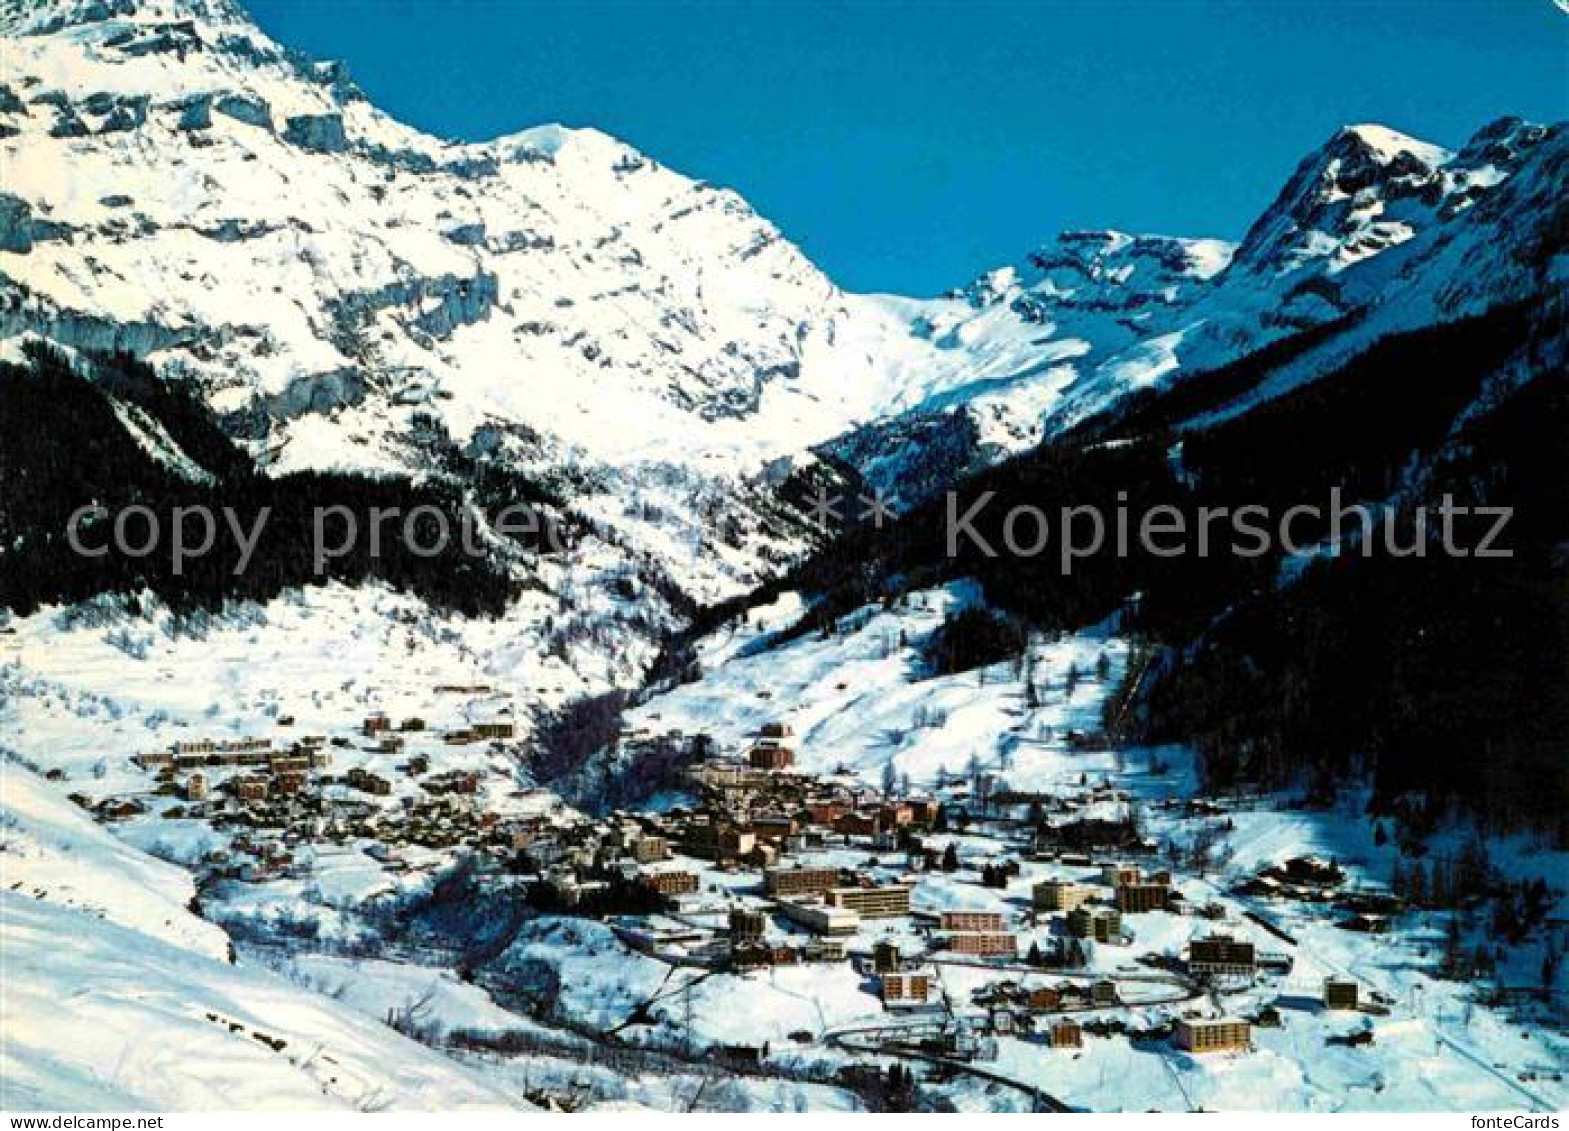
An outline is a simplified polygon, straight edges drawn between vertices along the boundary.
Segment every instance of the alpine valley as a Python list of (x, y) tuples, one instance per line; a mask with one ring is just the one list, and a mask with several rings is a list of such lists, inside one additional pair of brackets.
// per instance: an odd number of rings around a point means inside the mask
[[(1569, 148), (1563, 124), (1497, 119), (1453, 152), (1373, 123), (1343, 127), (1305, 157), (1240, 241), (1075, 230), (935, 299), (845, 293), (736, 192), (687, 177), (602, 132), (547, 124), (478, 144), (433, 138), (378, 111), (345, 72), (271, 41), (232, 0), (0, 0), (0, 935), (5, 967), (0, 1104), (10, 1111), (513, 1107), (690, 1110), (1564, 1110), (1569, 858)], [(1369, 553), (1375, 532), (1306, 516), (1293, 547), (1247, 556), (991, 554), (1012, 506), (1289, 507), (1339, 493), (1409, 545), (1442, 503), (1510, 517), (1501, 557)], [(359, 537), (321, 561), (319, 507), (385, 515), (384, 546)], [(152, 552), (78, 553), (66, 533), (103, 546), (128, 506), (164, 524)], [(175, 513), (229, 507), (205, 554), (169, 552)], [(479, 547), (417, 552), (399, 534), (468, 525)], [(976, 513), (975, 538), (953, 546), (953, 513)], [(496, 516), (521, 505), (540, 520), (521, 533)]]

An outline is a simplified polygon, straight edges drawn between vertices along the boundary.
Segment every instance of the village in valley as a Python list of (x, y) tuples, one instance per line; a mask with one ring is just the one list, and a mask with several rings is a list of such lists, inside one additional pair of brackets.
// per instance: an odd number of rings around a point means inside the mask
[[(904, 608), (865, 611), (833, 633), (758, 654), (791, 610), (767, 610), (704, 647), (705, 676), (634, 704), (595, 773), (663, 766), (660, 787), (635, 805), (594, 813), (526, 780), (527, 726), (502, 685), (467, 681), (402, 686), (387, 705), (360, 689), (365, 710), (329, 726), (321, 709), (298, 721), (272, 690), (263, 726), (187, 727), (173, 743), (46, 774), (118, 837), (193, 872), (196, 910), (229, 933), (232, 960), (261, 963), (315, 987), (353, 985), (380, 1020), (462, 1059), (558, 1065), (531, 1071), (531, 1098), (564, 1107), (614, 1096), (604, 1066), (793, 1083), (865, 1108), (1200, 1110), (1242, 1105), (1265, 1084), (1297, 1092), (1293, 1107), (1411, 1106), (1414, 1089), (1465, 1087), (1478, 1103), (1542, 1106), (1563, 1098), (1561, 1035), (1520, 1026), (1547, 1017), (1554, 1005), (1520, 968), (1471, 957), (1477, 940), (1412, 890), (1391, 887), (1389, 825), (1346, 806), (1318, 812), (1243, 792), (1206, 797), (1183, 750), (1122, 750), (1115, 715), (1140, 662), (1135, 648), (1108, 631), (1043, 642), (1019, 665), (914, 680), (902, 643), (967, 598), (963, 589), (932, 593)], [(1460, 883), (1494, 885), (1492, 864), (1472, 862)], [(429, 970), (443, 993), (407, 989), (409, 971)], [(1413, 1058), (1444, 1070), (1398, 1073)]]

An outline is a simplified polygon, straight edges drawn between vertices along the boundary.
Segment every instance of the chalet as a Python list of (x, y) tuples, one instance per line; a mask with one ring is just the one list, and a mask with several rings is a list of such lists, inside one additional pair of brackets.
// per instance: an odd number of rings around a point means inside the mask
[(186, 779), (184, 794), (188, 801), (199, 801), (204, 799), (208, 796), (209, 788), (208, 780), (204, 774), (198, 773), (193, 773)]
[(1110, 908), (1093, 908), (1082, 904), (1069, 913), (1067, 920), (1068, 932), (1075, 937), (1103, 943), (1119, 943), (1122, 939), (1121, 912)]
[(986, 957), (1008, 956), (1012, 957), (1017, 955), (1017, 941), (1014, 935), (1006, 933), (967, 932), (948, 935), (943, 937), (943, 944), (946, 949), (955, 953)]
[(881, 974), (899, 970), (901, 966), (901, 958), (899, 946), (896, 942), (884, 939), (879, 941), (874, 945), (873, 954), (873, 968), (876, 973)]
[(750, 831), (760, 841), (779, 842), (796, 832), (797, 827), (793, 818), (780, 814), (760, 814), (750, 821)]
[(884, 803), (878, 810), (879, 822), (882, 828), (891, 830), (900, 828), (912, 824), (915, 818), (915, 812), (911, 805), (900, 802)]
[(1385, 934), (1389, 931), (1390, 921), (1389, 916), (1367, 913), (1359, 913), (1336, 924), (1342, 929), (1355, 932), (1373, 934)]
[(809, 802), (806, 808), (807, 817), (812, 824), (832, 828), (839, 817), (850, 811), (847, 802), (832, 800)]
[(362, 725), (362, 733), (367, 737), (373, 737), (391, 729), (391, 720), (385, 713), (375, 712), (365, 718)]
[(883, 827), (878, 813), (874, 811), (854, 811), (844, 813), (834, 820), (833, 827), (834, 831), (846, 836), (868, 837), (876, 835)]
[(1359, 986), (1354, 980), (1330, 976), (1325, 979), (1323, 985), (1323, 1004), (1327, 1010), (1357, 1010), (1359, 1006)]
[(842, 962), (846, 954), (846, 946), (842, 939), (827, 937), (819, 937), (808, 940), (800, 950), (805, 961), (831, 963)]
[(786, 919), (818, 935), (829, 936), (853, 935), (860, 929), (861, 917), (856, 911), (820, 903), (809, 903), (791, 900), (780, 900), (776, 908)]
[(748, 754), (749, 765), (755, 769), (767, 771), (777, 771), (791, 768), (794, 763), (794, 753), (791, 748), (783, 745), (759, 743), (751, 748)]
[(1159, 883), (1133, 882), (1118, 885), (1115, 890), (1115, 900), (1118, 910), (1124, 914), (1135, 914), (1167, 909), (1170, 901), (1171, 889), (1167, 884)]
[(1306, 884), (1322, 886), (1338, 885), (1344, 878), (1344, 872), (1337, 863), (1314, 856), (1303, 856), (1287, 860), (1280, 870), (1287, 881), (1296, 884)]
[(652, 835), (640, 835), (632, 838), (629, 847), (633, 859), (640, 863), (650, 863), (666, 859), (669, 855), (669, 845), (664, 837)]
[(118, 821), (141, 815), (146, 812), (146, 807), (139, 801), (133, 798), (108, 799), (100, 803), (95, 810), (100, 819), (108, 821)]
[(729, 932), (732, 938), (738, 940), (752, 940), (761, 939), (766, 931), (768, 923), (767, 915), (763, 911), (749, 908), (732, 907), (728, 916)]
[(926, 1006), (931, 999), (935, 981), (931, 972), (927, 970), (890, 972), (882, 975), (880, 980), (882, 997), (885, 1009), (917, 1008)]
[(832, 867), (769, 867), (764, 872), (764, 886), (767, 894), (781, 896), (823, 893), (834, 887), (839, 881), (839, 869)]
[(756, 835), (750, 831), (731, 826), (727, 826), (717, 830), (715, 844), (717, 858), (721, 860), (734, 860), (744, 858), (753, 852), (757, 845)]
[(671, 870), (653, 870), (643, 873), (642, 880), (645, 886), (663, 896), (676, 896), (695, 893), (699, 890), (699, 880), (696, 874), (686, 871), (670, 869)]
[(1063, 999), (1061, 992), (1055, 987), (1042, 986), (1029, 989), (1025, 995), (1025, 1004), (1029, 1009), (1037, 1011), (1055, 1011), (1061, 1007)]
[(1076, 1021), (1065, 1018), (1053, 1022), (1047, 1031), (1047, 1046), (1054, 1049), (1069, 1048), (1081, 1048), (1083, 1044), (1082, 1030)]
[(1142, 872), (1138, 866), (1124, 863), (1109, 863), (1101, 866), (1101, 882), (1107, 886), (1115, 888), (1125, 885), (1138, 884), (1142, 878)]

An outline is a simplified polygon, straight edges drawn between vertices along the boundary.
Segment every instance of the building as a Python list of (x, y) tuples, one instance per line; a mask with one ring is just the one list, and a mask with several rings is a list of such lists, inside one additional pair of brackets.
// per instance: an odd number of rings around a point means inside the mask
[(853, 935), (860, 929), (861, 917), (855, 910), (818, 903), (806, 903), (791, 901), (781, 901), (776, 905), (779, 912), (787, 919), (818, 935), (833, 936)]
[(769, 771), (785, 770), (794, 765), (794, 753), (792, 749), (783, 745), (768, 743), (760, 743), (751, 748), (748, 755), (749, 764), (752, 768)]
[(759, 910), (737, 907), (730, 909), (728, 919), (729, 931), (732, 938), (738, 940), (760, 940), (766, 932), (768, 921), (766, 914)]
[(198, 773), (192, 773), (186, 781), (184, 793), (187, 801), (199, 801), (204, 799), (208, 796), (209, 788), (208, 781), (204, 774)]
[(806, 807), (807, 817), (812, 824), (824, 827), (832, 827), (838, 818), (849, 811), (847, 802), (830, 800), (809, 802)]
[(794, 733), (793, 728), (789, 723), (775, 721), (766, 723), (760, 727), (759, 734), (762, 738), (778, 740), (792, 737)]
[(257, 775), (247, 775), (231, 779), (232, 788), (236, 797), (242, 801), (265, 800), (269, 792), (269, 782), (267, 778)]
[(1101, 866), (1101, 881), (1107, 886), (1114, 888), (1129, 884), (1138, 884), (1143, 877), (1139, 866), (1122, 863), (1108, 863)]
[(766, 893), (776, 896), (782, 896), (823, 893), (834, 887), (839, 881), (839, 869), (831, 867), (773, 867), (764, 870), (764, 885)]
[(792, 835), (798, 830), (794, 818), (781, 814), (765, 814), (754, 817), (750, 824), (750, 830), (759, 841), (779, 842)]
[(1136, 882), (1121, 884), (1116, 887), (1115, 898), (1117, 909), (1124, 914), (1143, 913), (1166, 909), (1169, 903), (1171, 891), (1168, 885), (1160, 883)]
[(940, 916), (940, 930), (947, 932), (985, 932), (996, 933), (1005, 930), (1004, 915), (998, 912), (956, 911), (944, 910)]
[(1007, 956), (1012, 957), (1017, 955), (1017, 941), (1014, 935), (1005, 933), (992, 933), (970, 932), (947, 935), (944, 939), (945, 948), (955, 953), (989, 957), (996, 956)]
[(633, 838), (630, 846), (631, 856), (639, 863), (649, 863), (666, 859), (669, 854), (668, 842), (662, 837), (651, 835), (644, 835)]
[(1190, 974), (1207, 977), (1254, 977), (1257, 969), (1256, 946), (1251, 942), (1237, 939), (1229, 935), (1217, 933), (1190, 941), (1188, 967)]
[(346, 780), (350, 786), (367, 793), (379, 796), (391, 795), (391, 783), (387, 779), (358, 767), (354, 767), (349, 770), (346, 776)]
[(882, 974), (899, 970), (901, 966), (901, 956), (898, 944), (890, 940), (884, 939), (875, 943), (873, 951), (873, 968), (876, 973)]
[(385, 713), (377, 712), (367, 716), (364, 720), (362, 729), (364, 735), (368, 737), (378, 735), (391, 729), (391, 720)]
[(642, 878), (644, 885), (663, 896), (675, 896), (694, 893), (699, 890), (699, 879), (694, 873), (677, 870), (658, 870), (644, 873)]
[(1251, 1025), (1248, 1021), (1234, 1018), (1215, 1019), (1183, 1019), (1178, 1021), (1174, 1036), (1176, 1047), (1195, 1054), (1251, 1049)]
[(1068, 929), (1073, 936), (1102, 943), (1119, 943), (1122, 937), (1121, 913), (1115, 909), (1103, 908), (1092, 908), (1086, 905), (1081, 905), (1070, 912), (1067, 918)]
[(1091, 889), (1067, 880), (1047, 880), (1035, 885), (1032, 893), (1034, 906), (1037, 910), (1068, 913), (1089, 900), (1092, 896)]
[(486, 721), (471, 724), (469, 731), (476, 739), (492, 739), (509, 740), (516, 737), (516, 724), (511, 721)]
[(912, 805), (901, 802), (891, 802), (881, 806), (878, 811), (879, 819), (883, 827), (887, 829), (897, 829), (912, 824), (915, 819), (915, 811)]
[(845, 943), (841, 939), (831, 938), (814, 938), (805, 943), (801, 950), (804, 960), (808, 962), (824, 962), (831, 963), (844, 961), (846, 953)]
[(718, 860), (731, 860), (743, 858), (753, 853), (757, 846), (757, 839), (754, 833), (732, 827), (726, 827), (718, 830), (715, 842)]
[(899, 917), (908, 915), (910, 911), (910, 887), (902, 882), (878, 887), (831, 888), (824, 897), (829, 905), (854, 910), (866, 919)]
[(933, 978), (930, 970), (890, 972), (881, 976), (881, 987), (883, 1002), (886, 1009), (918, 1007), (926, 1005), (931, 998), (933, 987)]
[(1047, 1043), (1052, 1049), (1067, 1048), (1081, 1048), (1083, 1043), (1082, 1030), (1076, 1021), (1064, 1018), (1053, 1022), (1049, 1028), (1047, 1036)]
[(1323, 985), (1323, 1004), (1327, 1010), (1357, 1010), (1359, 1006), (1359, 988), (1357, 983), (1353, 980), (1330, 976), (1325, 979)]
[(273, 787), (275, 792), (281, 795), (292, 795), (302, 793), (305, 788), (307, 777), (304, 772), (295, 772), (291, 771), (274, 774)]
[(1090, 991), (1090, 999), (1092, 1004), (1099, 1007), (1116, 1005), (1120, 1000), (1116, 983), (1109, 979), (1100, 979), (1091, 984)]
[(1031, 987), (1025, 994), (1025, 1004), (1029, 1009), (1039, 1011), (1054, 1011), (1060, 1008), (1062, 1004), (1062, 994), (1057, 988), (1048, 986)]
[(879, 814), (875, 811), (853, 811), (843, 813), (835, 819), (832, 826), (834, 831), (846, 836), (865, 837), (875, 836), (883, 828)]

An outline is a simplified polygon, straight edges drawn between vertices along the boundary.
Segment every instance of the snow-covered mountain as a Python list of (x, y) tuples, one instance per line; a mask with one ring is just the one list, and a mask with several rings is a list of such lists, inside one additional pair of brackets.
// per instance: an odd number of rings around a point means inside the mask
[[(1506, 120), (1486, 129), (1456, 155), (1376, 125), (1348, 127), (1307, 158), (1240, 244), (1099, 232), (1068, 234), (936, 301), (844, 294), (736, 193), (692, 180), (598, 131), (546, 125), (476, 145), (447, 142), (401, 124), (371, 105), (340, 65), (315, 63), (273, 42), (230, 0), (12, 0), (0, 6), (6, 83), (0, 97), (6, 184), (0, 199), (0, 269), (9, 281), (0, 334), (40, 333), (72, 345), (125, 347), (200, 383), (214, 409), (277, 470), (329, 466), (425, 473), (427, 455), (408, 438), (433, 419), (458, 443), (533, 467), (608, 470), (610, 493), (656, 466), (674, 470), (693, 499), (825, 445), (886, 486), (920, 494), (955, 473), (1022, 449), (1136, 388), (1223, 363), (1269, 341), (1376, 301), (1386, 273), (1368, 269), (1389, 250), (1449, 238), (1519, 168), (1562, 146), (1560, 132)], [(1470, 279), (1463, 253), (1430, 260), (1426, 273)]]
[[(269, 453), (276, 469), (331, 465), (405, 470), (408, 461), (398, 442), (418, 414), (437, 415), (456, 438), (528, 435), (544, 458), (620, 466), (666, 461), (704, 472), (749, 471), (928, 394), (917, 365), (888, 365), (889, 354), (928, 351), (887, 303), (844, 295), (736, 193), (686, 178), (596, 130), (543, 126), (481, 144), (452, 144), (404, 126), (371, 106), (338, 66), (312, 63), (272, 42), (227, 0), (5, 5), (5, 187), (1, 267), (17, 288), (4, 314), (5, 333), (36, 330), (77, 344), (127, 347), (202, 382), (215, 409)], [(955, 376), (936, 365), (931, 382)]]
[(1066, 233), (1015, 265), (992, 271), (944, 300), (922, 304), (911, 323), (937, 346), (996, 359), (984, 381), (934, 395), (916, 409), (852, 434), (834, 447), (879, 480), (930, 489), (1109, 407), (1130, 392), (1217, 368), (1285, 337), (1344, 319), (1361, 323), (1299, 366), (1298, 378), (1324, 372), (1379, 336), (1472, 314), (1560, 289), (1565, 274), (1563, 185), (1569, 152), (1561, 125), (1541, 126), (1506, 117), (1486, 126), (1455, 154), (1379, 125), (1348, 126), (1306, 157), (1239, 244), (1104, 232)]

